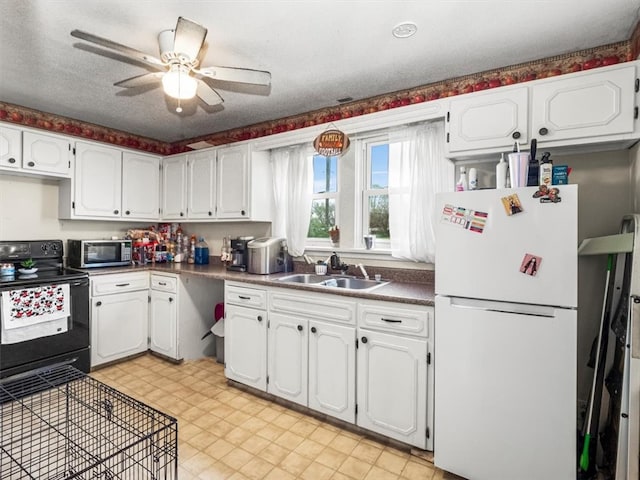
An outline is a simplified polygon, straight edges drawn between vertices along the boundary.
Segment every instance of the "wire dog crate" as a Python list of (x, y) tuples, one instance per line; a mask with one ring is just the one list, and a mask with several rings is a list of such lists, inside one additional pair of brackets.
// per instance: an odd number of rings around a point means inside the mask
[(177, 480), (177, 420), (154, 409), (90, 377), (70, 366), (60, 366), (21, 378), (14, 379), (0, 385), (0, 476), (1, 480), (34, 479), (60, 480), (64, 479), (137, 480)]

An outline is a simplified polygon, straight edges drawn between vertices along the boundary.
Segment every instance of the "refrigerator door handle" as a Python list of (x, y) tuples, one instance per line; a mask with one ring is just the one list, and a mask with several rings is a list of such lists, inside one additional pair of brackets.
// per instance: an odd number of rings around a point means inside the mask
[(536, 305), (522, 304), (472, 299), (457, 297), (450, 297), (450, 303), (452, 307), (463, 308), (468, 308), (478, 310), (500, 313), (514, 314), (548, 318), (555, 318), (555, 307)]

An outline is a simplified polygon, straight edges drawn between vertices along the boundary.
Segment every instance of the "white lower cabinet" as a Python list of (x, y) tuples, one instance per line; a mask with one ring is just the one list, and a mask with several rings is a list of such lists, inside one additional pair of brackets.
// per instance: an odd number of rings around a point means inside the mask
[(91, 278), (91, 366), (93, 367), (148, 350), (148, 295), (149, 275), (147, 271), (137, 273), (97, 275)]
[(149, 349), (154, 352), (159, 353), (173, 359), (178, 359), (178, 314), (176, 293), (161, 291), (152, 289), (150, 296), (151, 298), (149, 316)]
[(299, 404), (307, 406), (308, 331), (307, 320), (287, 315), (270, 312), (268, 330), (268, 360), (267, 364), (268, 378), (268, 392)]
[(225, 282), (225, 335), (224, 339), (225, 351), (225, 374), (228, 378), (266, 392), (267, 384), (267, 325), (266, 294), (264, 290), (249, 288)]

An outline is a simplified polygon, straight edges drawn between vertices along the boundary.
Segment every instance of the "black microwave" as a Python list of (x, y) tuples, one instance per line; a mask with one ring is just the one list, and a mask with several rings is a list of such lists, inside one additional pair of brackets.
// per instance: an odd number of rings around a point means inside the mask
[(68, 240), (68, 246), (67, 251), (68, 263), (69, 267), (84, 268), (123, 266), (131, 264), (132, 254), (132, 240)]

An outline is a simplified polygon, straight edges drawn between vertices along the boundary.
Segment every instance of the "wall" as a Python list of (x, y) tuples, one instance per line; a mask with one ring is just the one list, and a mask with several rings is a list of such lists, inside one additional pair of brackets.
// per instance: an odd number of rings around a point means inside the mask
[[(72, 238), (90, 239), (109, 238), (114, 235), (123, 236), (129, 228), (147, 228), (151, 222), (138, 223), (124, 222), (75, 220), (59, 220), (57, 216), (58, 208), (58, 182), (54, 180), (15, 176), (0, 174), (0, 240), (60, 239), (65, 240)], [(271, 223), (226, 223), (208, 223), (186, 224), (182, 226), (188, 234), (202, 235), (208, 243), (211, 255), (219, 255), (223, 236), (239, 236), (252, 235), (258, 237), (270, 235)]]
[(632, 187), (631, 195), (632, 209), (633, 213), (640, 213), (640, 142), (630, 151), (631, 171), (631, 175), (630, 175)]

